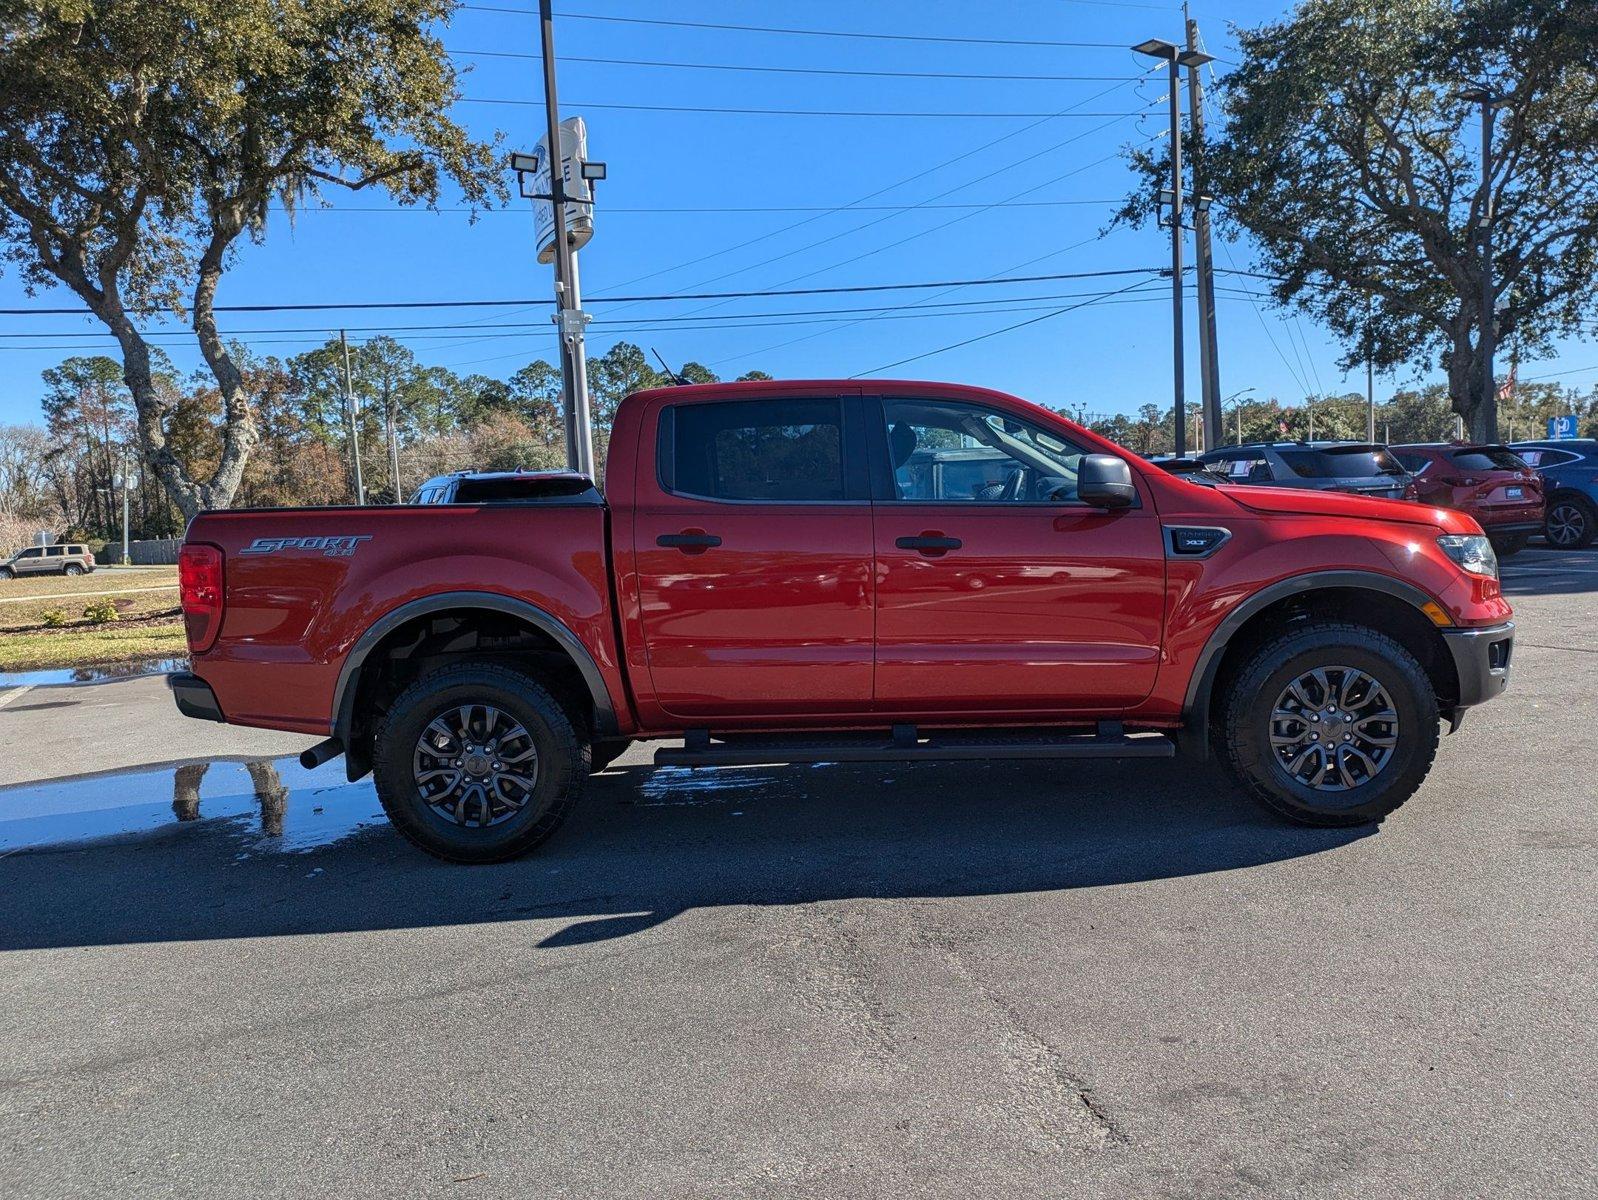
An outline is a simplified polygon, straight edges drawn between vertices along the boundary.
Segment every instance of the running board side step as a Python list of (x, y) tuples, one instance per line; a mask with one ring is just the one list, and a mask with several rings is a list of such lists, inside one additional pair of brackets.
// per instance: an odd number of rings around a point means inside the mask
[(699, 767), (815, 763), (843, 763), (933, 760), (981, 760), (1159, 758), (1174, 758), (1177, 749), (1171, 738), (1160, 732), (1126, 734), (1117, 722), (1100, 722), (1097, 732), (1073, 734), (1057, 730), (944, 730), (923, 735), (911, 726), (895, 726), (887, 739), (877, 735), (725, 735), (715, 738), (706, 730), (689, 730), (681, 747), (665, 747), (655, 751), (655, 765)]

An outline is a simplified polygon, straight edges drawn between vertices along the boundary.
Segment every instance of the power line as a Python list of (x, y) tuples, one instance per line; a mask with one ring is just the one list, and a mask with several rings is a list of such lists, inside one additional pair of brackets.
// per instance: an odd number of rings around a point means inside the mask
[[(981, 38), (967, 36), (892, 34), (690, 21), (566, 12), (555, 13), (559, 19), (670, 27), (760, 33), (777, 35), (948, 44), (965, 44), (1069, 48), (1126, 49), (1120, 42), (1101, 42), (1025, 39)], [(460, 9), (505, 14), (537, 16), (536, 10), (476, 4), (461, 4)]]
[[(659, 68), (817, 76), (996, 81), (1037, 81), (1060, 82), (1130, 80), (1129, 77), (1108, 75), (956, 72), (946, 71), (899, 71), (733, 64), (579, 56), (562, 54), (561, 63), (578, 63)], [(448, 50), (451, 56), (469, 58), (501, 58), (521, 60), (542, 61), (541, 55), (533, 53), (478, 50)]]
[[(408, 325), (340, 326), (346, 332), (352, 334), (428, 333), (433, 331), (472, 330), (544, 331), (550, 327), (547, 321), (497, 323), (449, 322)], [(824, 308), (726, 313), (716, 319), (722, 322), (797, 317), (845, 317), (894, 311), (878, 304), (843, 308)], [(984, 309), (1023, 302), (1068, 299), (1100, 293), (1067, 292), (964, 299), (940, 303), (929, 301), (907, 307), (919, 312), (937, 309)], [(110, 332), (29, 330), (0, 332), (0, 339), (92, 339), (98, 341), (114, 341)], [(303, 334), (337, 334), (330, 326), (263, 327), (220, 330), (219, 337), (234, 338), (252, 335)], [(652, 323), (663, 327), (698, 320), (691, 313), (647, 318)], [(193, 334), (187, 330), (140, 330), (143, 338), (189, 338)], [(603, 319), (592, 322), (592, 327), (636, 324), (634, 320)]]
[[(600, 208), (600, 214), (607, 217), (618, 214), (639, 215), (809, 213), (832, 213), (840, 210), (835, 206), (715, 206), (693, 207), (614, 207), (607, 205)], [(901, 212), (911, 210), (961, 210), (999, 208), (1043, 208), (1069, 206), (1119, 204), (1123, 198), (1068, 199), (1010, 202), (892, 205), (851, 205), (848, 212)], [(356, 206), (335, 205), (324, 207), (305, 207), (292, 210), (294, 217), (306, 214), (331, 215), (346, 213), (440, 214), (445, 213), (477, 213), (481, 215), (511, 215), (526, 218), (528, 210), (519, 206), (495, 209), (460, 206), (429, 207), (423, 206)]]
[[(1052, 307), (1044, 304), (1021, 304), (1010, 303), (974, 311), (889, 311), (863, 319), (892, 321), (949, 319), (992, 314), (1031, 312)], [(724, 319), (700, 320), (695, 323), (663, 324), (660, 319), (618, 322), (603, 332), (613, 335), (648, 333), (721, 332), (727, 329)], [(535, 328), (490, 334), (475, 333), (386, 335), (394, 341), (404, 343), (426, 342), (457, 343), (455, 347), (440, 345), (436, 349), (445, 350), (476, 342), (525, 338), (541, 330)], [(269, 336), (248, 337), (227, 333), (221, 335), (224, 339), (253, 347), (275, 345), (302, 345), (321, 346), (337, 339), (335, 331), (316, 330), (307, 335), (279, 337)], [(100, 347), (100, 342), (54, 342), (0, 347), (0, 353), (9, 352), (91, 350)], [(836, 324), (833, 315), (753, 322), (743, 328), (773, 328)], [(1143, 295), (1125, 290), (1074, 294), (1096, 300), (1125, 294), (1119, 303), (1150, 302), (1169, 298), (1162, 286), (1159, 295)], [(596, 328), (607, 323), (595, 322), (590, 328)], [(1157, 281), (1145, 281), (1140, 288)]]
[[(916, 172), (834, 208), (805, 217), (774, 230), (721, 249), (622, 281), (614, 286), (622, 287), (687, 268), (725, 255), (816, 222), (834, 213), (848, 210), (956, 164), (1046, 124), (1053, 116), (1027, 124)], [(1093, 101), (1128, 84), (1116, 84), (1061, 110), (1062, 113)]]
[[(734, 292), (664, 294), (594, 298), (589, 303), (624, 303), (743, 298), (791, 295), (851, 294), (1011, 283), (1025, 283), (1157, 273), (1164, 268), (1144, 267), (983, 279), (840, 286), (821, 288), (751, 290)], [(285, 304), (214, 305), (215, 312), (315, 311), (546, 306), (552, 303), (548, 298), (522, 299), (499, 300), (451, 300), (305, 303)], [(83, 316), (93, 315), (83, 308), (3, 308), (0, 315), (58, 315)], [(160, 315), (164, 309), (129, 309), (133, 315)]]
[(1081, 301), (999, 329), (994, 330), (874, 368), (852, 374), (850, 379), (874, 374), (926, 358), (952, 351), (1005, 333), (1050, 319), (1123, 293), (1144, 285), (1148, 281), (1136, 281), (1114, 291), (1103, 293), (1101, 297)]
[[(1095, 112), (1052, 113), (1048, 112), (930, 111), (829, 110), (603, 103), (572, 101), (568, 107), (575, 109), (703, 114), (843, 118), (992, 119), (1028, 119), (1070, 115), (1078, 118), (1142, 116), (1142, 110), (1115, 113)], [(544, 107), (542, 100), (513, 98), (462, 97), (455, 102), (482, 104)]]
[[(849, 265), (977, 216), (984, 210), (963, 213), (933, 226), (839, 262), (834, 262), (779, 281), (775, 286), (784, 287), (845, 265)], [(800, 247), (770, 257), (759, 262), (701, 281), (712, 283), (792, 257), (893, 219), (894, 213), (856, 225)], [(1005, 196), (1005, 200), (1015, 200), (1079, 174), (1120, 155), (1118, 150), (1099, 159), (1080, 165), (1062, 175)], [(1008, 171), (1101, 131), (1108, 126), (1101, 125), (1007, 164), (998, 170)], [(958, 184), (930, 198), (940, 199), (984, 180), (994, 173), (990, 171), (977, 179)], [(716, 305), (707, 305), (701, 312)]]

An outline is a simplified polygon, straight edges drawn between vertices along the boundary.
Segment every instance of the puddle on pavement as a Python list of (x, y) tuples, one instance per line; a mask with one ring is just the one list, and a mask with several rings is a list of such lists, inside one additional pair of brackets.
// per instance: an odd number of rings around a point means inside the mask
[(292, 757), (268, 761), (215, 761), (0, 788), (0, 856), (19, 851), (164, 830), (174, 826), (215, 827), (220, 823), (239, 840), (239, 856), (302, 852), (335, 842), (386, 819), (370, 780), (350, 784), (344, 778), (342, 760), (308, 771)]
[(0, 688), (24, 686), (34, 687), (107, 682), (157, 674), (163, 675), (187, 670), (189, 666), (188, 658), (176, 657), (117, 664), (18, 672), (0, 672)]

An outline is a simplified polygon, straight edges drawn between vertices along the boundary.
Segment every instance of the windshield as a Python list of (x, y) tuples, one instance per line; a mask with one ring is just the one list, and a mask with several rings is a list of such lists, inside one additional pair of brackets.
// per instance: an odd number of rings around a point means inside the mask
[(1367, 445), (1351, 445), (1300, 449), (1285, 449), (1280, 451), (1280, 457), (1301, 478), (1351, 478), (1406, 477), (1404, 469), (1386, 448)]
[(1450, 457), (1458, 468), (1469, 471), (1486, 471), (1499, 470), (1520, 472), (1524, 470), (1527, 464), (1518, 456), (1508, 449), (1501, 447), (1477, 447), (1453, 452)]

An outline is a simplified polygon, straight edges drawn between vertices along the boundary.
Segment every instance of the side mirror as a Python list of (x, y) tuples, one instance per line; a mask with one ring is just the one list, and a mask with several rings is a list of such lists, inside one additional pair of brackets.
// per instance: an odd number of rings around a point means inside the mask
[(1112, 455), (1093, 454), (1082, 457), (1078, 470), (1077, 499), (1091, 506), (1107, 509), (1125, 508), (1136, 502), (1137, 494), (1128, 465), (1123, 459)]

